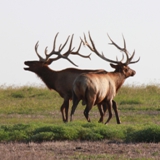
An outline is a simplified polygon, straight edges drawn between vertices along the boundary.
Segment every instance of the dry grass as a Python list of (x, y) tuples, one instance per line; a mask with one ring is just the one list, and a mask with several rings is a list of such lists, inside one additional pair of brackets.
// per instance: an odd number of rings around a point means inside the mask
[(12, 143), (0, 144), (0, 151), (1, 159), (6, 160), (12, 159), (13, 160), (45, 160), (74, 159), (79, 159), (77, 160), (84, 159), (82, 160), (87, 159), (85, 160), (92, 159), (110, 159), (117, 160), (121, 159), (124, 160), (129, 159), (127, 160), (134, 159), (141, 160), (146, 159), (150, 160), (152, 159), (156, 159), (158, 160), (160, 156), (160, 144), (158, 143), (140, 143), (134, 144), (130, 143), (110, 142), (106, 140), (105, 141), (93, 142), (68, 141), (58, 142), (31, 143), (27, 144), (21, 143)]

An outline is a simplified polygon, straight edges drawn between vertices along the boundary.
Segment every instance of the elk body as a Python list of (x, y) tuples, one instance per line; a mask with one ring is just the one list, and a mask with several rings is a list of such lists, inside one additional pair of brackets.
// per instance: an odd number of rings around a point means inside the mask
[[(131, 57), (129, 57), (128, 52), (126, 49), (126, 44), (124, 39), (123, 37), (124, 43), (124, 48), (120, 48), (117, 44), (112, 41), (110, 37), (109, 37), (112, 43), (111, 44), (115, 46), (126, 54), (126, 62), (122, 63), (122, 61), (114, 61), (107, 58), (98, 52), (91, 37), (89, 32), (89, 37), (92, 46), (90, 46), (86, 39), (86, 37), (84, 34), (84, 44), (88, 46), (90, 50), (97, 54), (99, 57), (108, 62), (110, 62), (111, 67), (115, 69), (113, 72), (95, 73), (83, 73), (76, 78), (73, 84), (73, 105), (71, 111), (70, 119), (72, 122), (72, 117), (79, 102), (81, 100), (85, 102), (86, 106), (84, 113), (85, 116), (88, 121), (90, 121), (89, 114), (89, 112), (94, 105), (101, 105), (105, 104), (108, 106), (109, 116), (106, 122), (107, 123), (109, 122), (112, 116), (111, 106), (115, 103), (113, 100), (117, 92), (120, 88), (124, 82), (126, 78), (131, 77), (129, 76), (134, 76), (136, 72), (130, 68), (129, 68), (128, 64), (135, 63), (139, 61), (139, 59), (136, 61), (132, 61), (135, 53), (134, 51)], [(120, 123), (120, 119), (116, 119), (118, 120), (116, 121)], [(106, 114), (104, 113), (103, 117)], [(118, 112), (117, 109), (116, 112)]]
[[(107, 72), (103, 70), (82, 70), (71, 68), (66, 69), (59, 71), (55, 71), (49, 68), (48, 65), (49, 65), (54, 61), (61, 58), (67, 59), (69, 62), (75, 65), (72, 61), (68, 58), (69, 54), (76, 54), (85, 58), (91, 58), (88, 56), (84, 56), (78, 53), (80, 49), (81, 45), (81, 42), (77, 51), (75, 52), (73, 52), (72, 45), (73, 36), (72, 36), (69, 48), (67, 52), (65, 54), (61, 55), (60, 53), (66, 44), (69, 38), (69, 36), (67, 39), (64, 45), (62, 46), (60, 45), (59, 49), (56, 53), (55, 48), (56, 39), (58, 34), (57, 34), (54, 40), (53, 49), (51, 53), (49, 54), (47, 54), (47, 47), (45, 51), (46, 58), (44, 59), (39, 55), (37, 50), (38, 46), (38, 42), (35, 46), (35, 50), (40, 60), (38, 61), (27, 61), (23, 62), (29, 67), (23, 69), (33, 72), (39, 76), (49, 89), (52, 89), (58, 92), (59, 94), (64, 100), (60, 110), (61, 110), (62, 116), (63, 121), (66, 122), (68, 121), (68, 117), (69, 101), (70, 100), (72, 99), (72, 88), (73, 82), (77, 76), (83, 73), (94, 72)], [(104, 111), (102, 111), (107, 109), (105, 105), (104, 104), (103, 110), (100, 105), (99, 110), (101, 117), (104, 113)], [(54, 54), (58, 56), (55, 58), (49, 58), (49, 57)], [(101, 118), (99, 121), (102, 122)]]

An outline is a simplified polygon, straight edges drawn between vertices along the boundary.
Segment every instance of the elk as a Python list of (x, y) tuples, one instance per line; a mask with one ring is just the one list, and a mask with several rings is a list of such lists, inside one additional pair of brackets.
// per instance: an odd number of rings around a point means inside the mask
[[(53, 49), (48, 55), (47, 52), (47, 48), (46, 46), (45, 52), (46, 58), (43, 58), (39, 55), (38, 50), (38, 41), (35, 46), (35, 51), (38, 57), (39, 57), (39, 61), (26, 61), (23, 63), (29, 67), (24, 68), (24, 70), (33, 72), (39, 76), (49, 89), (54, 90), (59, 93), (59, 94), (64, 100), (60, 110), (62, 114), (62, 118), (64, 122), (68, 122), (68, 116), (69, 102), (72, 98), (72, 88), (73, 82), (77, 76), (81, 74), (81, 73), (96, 72), (107, 72), (103, 70), (81, 70), (73, 68), (70, 68), (59, 71), (55, 71), (51, 69), (48, 67), (52, 62), (62, 58), (67, 60), (74, 65), (78, 66), (67, 57), (71, 54), (76, 55), (78, 55), (84, 58), (90, 58), (90, 55), (86, 56), (79, 54), (79, 51), (81, 47), (82, 41), (81, 42), (77, 50), (78, 51), (73, 52), (72, 43), (73, 39), (73, 35), (72, 34), (68, 51), (62, 55), (61, 52), (66, 45), (69, 39), (69, 35), (68, 37), (64, 44), (59, 46), (59, 50), (55, 52), (56, 40), (56, 39), (58, 35), (58, 32), (54, 38)], [(105, 104), (103, 108), (100, 107), (99, 110), (101, 117), (104, 113), (103, 110), (107, 110)], [(55, 58), (49, 58), (53, 55), (57, 55), (57, 57)], [(99, 121), (102, 122), (101, 118)]]
[[(102, 59), (108, 62), (110, 62), (110, 66), (115, 69), (113, 72), (99, 73), (83, 73), (76, 78), (73, 84), (73, 98), (72, 96), (73, 103), (70, 116), (70, 120), (72, 121), (72, 117), (79, 102), (81, 99), (86, 105), (86, 107), (84, 111), (84, 114), (88, 122), (90, 122), (89, 113), (89, 112), (94, 105), (98, 105), (99, 106), (105, 104), (108, 106), (109, 116), (106, 122), (104, 123), (106, 124), (109, 122), (112, 117), (112, 113), (111, 106), (116, 102), (113, 102), (113, 98), (117, 95), (116, 94), (124, 82), (126, 78), (133, 76), (137, 73), (129, 67), (129, 64), (137, 63), (140, 59), (133, 61), (132, 60), (135, 54), (135, 50), (133, 53), (129, 58), (129, 53), (126, 48), (126, 43), (124, 38), (123, 36), (124, 47), (122, 48), (120, 47), (108, 36), (111, 42), (110, 44), (113, 45), (121, 51), (126, 55), (126, 60), (123, 64), (123, 61), (124, 55), (121, 61), (115, 61), (107, 58), (102, 54), (100, 54), (97, 50), (89, 32), (89, 39), (91, 43), (91, 46), (88, 42), (84, 33), (84, 40), (82, 40), (85, 45), (93, 52)], [(103, 117), (106, 114), (104, 113)]]

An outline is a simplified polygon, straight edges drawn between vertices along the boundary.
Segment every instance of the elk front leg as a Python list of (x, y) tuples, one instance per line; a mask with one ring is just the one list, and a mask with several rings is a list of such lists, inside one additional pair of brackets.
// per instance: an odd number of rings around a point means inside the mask
[(112, 109), (111, 111), (112, 107), (112, 100), (111, 100), (107, 102), (106, 103), (108, 107), (109, 116), (105, 124), (107, 124), (110, 120), (112, 117)]
[(70, 99), (66, 100), (65, 107), (65, 111), (66, 121), (64, 122), (68, 122), (68, 116), (69, 104), (69, 100)]
[(67, 99), (68, 100), (65, 99), (61, 107), (61, 111), (63, 122), (68, 122), (68, 112), (69, 104), (69, 100)]
[(121, 122), (119, 118), (118, 109), (116, 102), (113, 100), (112, 101), (112, 106), (114, 110), (116, 117), (117, 124), (121, 124)]

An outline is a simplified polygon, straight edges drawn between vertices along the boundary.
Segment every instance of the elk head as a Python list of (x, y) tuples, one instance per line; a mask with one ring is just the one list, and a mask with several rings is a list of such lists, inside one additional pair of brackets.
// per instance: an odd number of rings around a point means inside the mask
[[(45, 55), (46, 57), (44, 58), (40, 56), (37, 50), (38, 50), (38, 41), (35, 46), (35, 51), (38, 57), (39, 57), (39, 61), (26, 61), (23, 63), (29, 67), (24, 68), (24, 70), (31, 71), (36, 73), (44, 67), (48, 67), (52, 62), (57, 60), (61, 58), (68, 60), (69, 62), (75, 66), (78, 66), (67, 57), (71, 54), (74, 55), (78, 55), (84, 58), (89, 58), (90, 60), (90, 55), (85, 56), (80, 54), (79, 51), (81, 47), (82, 41), (80, 44), (77, 50), (77, 51), (74, 52), (74, 46), (72, 49), (72, 45), (73, 37), (75, 35), (72, 35), (70, 42), (69, 48), (68, 51), (67, 51), (63, 54), (61, 54), (61, 52), (66, 45), (70, 37), (69, 35), (67, 39), (63, 45), (61, 44), (59, 47), (58, 51), (55, 51), (56, 43), (56, 39), (59, 33), (57, 33), (54, 39), (53, 45), (53, 49), (48, 55), (47, 52), (47, 46), (45, 49)], [(49, 58), (53, 55), (55, 55), (58, 57), (54, 58)]]
[(127, 78), (131, 76), (133, 76), (137, 73), (135, 71), (131, 69), (128, 65), (130, 64), (137, 63), (140, 59), (141, 58), (137, 59), (139, 60), (133, 61), (132, 60), (135, 54), (135, 50), (133, 53), (129, 58), (129, 53), (126, 48), (126, 43), (124, 37), (123, 38), (124, 43), (124, 47), (122, 48), (117, 45), (109, 36), (108, 34), (108, 36), (111, 42), (112, 43), (108, 43), (112, 45), (113, 45), (121, 51), (125, 53), (126, 57), (126, 61), (124, 62), (122, 62), (124, 58), (124, 54), (121, 61), (116, 60), (118, 61), (111, 60), (107, 58), (103, 55), (103, 53), (101, 54), (98, 52), (93, 41), (91, 37), (90, 32), (87, 34), (89, 34), (89, 38), (91, 43), (91, 45), (88, 43), (86, 37), (84, 33), (84, 40), (81, 39), (81, 40), (83, 43), (85, 45), (92, 51), (101, 58), (106, 61), (110, 62), (110, 66), (116, 70), (114, 72), (122, 73), (123, 74), (125, 78)]

